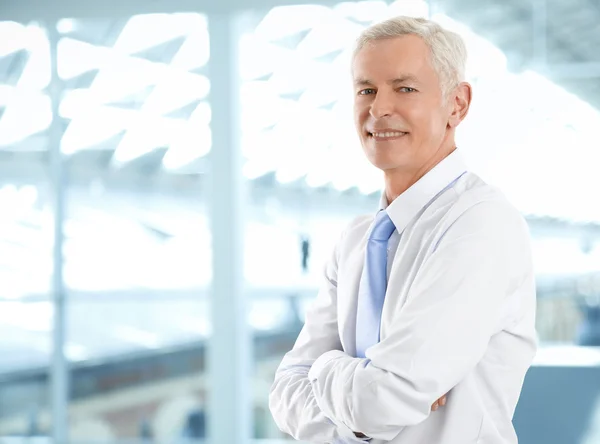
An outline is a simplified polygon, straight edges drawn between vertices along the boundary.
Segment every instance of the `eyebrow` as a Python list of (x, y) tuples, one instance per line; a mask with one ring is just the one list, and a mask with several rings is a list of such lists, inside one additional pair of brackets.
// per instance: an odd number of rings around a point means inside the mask
[[(409, 74), (405, 74), (397, 78), (387, 81), (386, 83), (391, 84), (406, 83), (404, 82), (418, 83), (418, 79), (414, 76)], [(368, 79), (359, 78), (354, 81), (355, 86), (374, 86), (374, 84)]]

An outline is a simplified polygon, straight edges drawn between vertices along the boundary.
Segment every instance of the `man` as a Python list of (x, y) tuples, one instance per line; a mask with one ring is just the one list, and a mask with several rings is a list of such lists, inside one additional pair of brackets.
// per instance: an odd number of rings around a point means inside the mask
[[(327, 266), (323, 287), (306, 316), (305, 324), (292, 350), (287, 353), (278, 369), (270, 395), (270, 409), (280, 429), (300, 440), (319, 443), (374, 443), (419, 444), (518, 443), (512, 420), (524, 378), (536, 352), (534, 279), (528, 231), (525, 221), (498, 191), (467, 170), (454, 143), (455, 129), (467, 114), (471, 100), (471, 86), (464, 81), (466, 50), (460, 37), (427, 20), (400, 17), (372, 26), (359, 37), (353, 61), (356, 127), (367, 159), (383, 172), (385, 187), (378, 215), (358, 218), (343, 233)], [(447, 393), (446, 405), (436, 410), (436, 400)]]

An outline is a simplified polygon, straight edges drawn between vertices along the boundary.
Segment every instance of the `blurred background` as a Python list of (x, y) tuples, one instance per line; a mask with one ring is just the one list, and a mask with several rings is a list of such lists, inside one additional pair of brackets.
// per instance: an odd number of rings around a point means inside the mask
[(380, 1), (208, 0), (0, 1), (0, 443), (280, 443), (287, 439), (273, 423), (268, 408), (268, 391), (280, 359), (292, 345), (303, 323), (305, 308), (316, 295), (323, 266), (339, 233), (355, 215), (376, 211), (382, 179), (364, 160), (352, 124), (352, 99), (349, 66), (353, 40), (367, 25), (398, 14), (430, 17), (463, 36), (469, 49), (468, 76), (474, 87), (474, 104), (458, 135), (459, 146), (474, 172), (500, 188), (528, 219), (533, 241), (537, 277), (539, 354), (527, 377), (514, 421), (522, 444), (600, 444), (600, 137), (600, 4), (596, 0)]

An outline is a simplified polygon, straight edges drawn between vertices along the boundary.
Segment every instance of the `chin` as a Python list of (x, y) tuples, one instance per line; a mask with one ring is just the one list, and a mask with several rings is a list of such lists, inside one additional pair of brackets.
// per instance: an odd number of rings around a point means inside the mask
[(380, 170), (384, 171), (397, 169), (409, 165), (411, 163), (407, 156), (397, 155), (400, 153), (394, 152), (383, 152), (379, 150), (371, 150), (366, 153), (368, 159), (373, 166)]
[(370, 163), (379, 170), (384, 171), (397, 169), (397, 168), (402, 166), (404, 162), (387, 158), (382, 158), (378, 156), (369, 158)]
[(412, 151), (410, 144), (403, 139), (383, 142), (376, 142), (369, 138), (362, 141), (365, 153), (371, 158), (390, 159), (388, 160), (398, 159), (404, 157)]

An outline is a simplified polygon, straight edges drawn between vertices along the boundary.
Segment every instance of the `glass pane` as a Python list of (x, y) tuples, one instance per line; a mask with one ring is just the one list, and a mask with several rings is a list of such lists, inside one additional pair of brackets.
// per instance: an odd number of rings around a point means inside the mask
[(0, 329), (0, 437), (46, 435), (49, 426), (48, 413), (48, 373), (51, 351), (51, 335), (53, 319), (53, 309), (50, 301), (51, 289), (53, 246), (53, 213), (50, 191), (48, 159), (48, 129), (53, 118), (47, 89), (50, 78), (50, 56), (48, 40), (45, 30), (36, 22), (22, 23), (0, 20), (0, 208)]
[(59, 108), (66, 124), (61, 147), (68, 156), (69, 177), (68, 212), (65, 227), (65, 283), (69, 291), (68, 320), (71, 365), (70, 436), (74, 442), (128, 440), (154, 437), (168, 443), (185, 436), (196, 438), (204, 437), (204, 350), (209, 328), (207, 289), (212, 277), (210, 237), (206, 212), (204, 179), (206, 155), (211, 149), (209, 91), (206, 69), (208, 58), (208, 34), (206, 16), (195, 13), (137, 15), (122, 19), (67, 19), (59, 20), (58, 71), (66, 86)]

